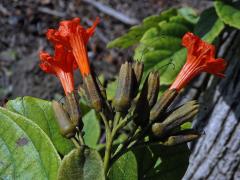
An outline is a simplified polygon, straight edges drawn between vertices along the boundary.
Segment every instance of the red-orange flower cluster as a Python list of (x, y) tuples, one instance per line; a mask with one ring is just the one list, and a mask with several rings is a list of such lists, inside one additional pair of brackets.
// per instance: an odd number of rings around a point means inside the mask
[(74, 89), (73, 70), (75, 70), (78, 64), (79, 68), (83, 77), (90, 74), (90, 67), (88, 58), (86, 45), (89, 39), (93, 34), (96, 27), (99, 22), (99, 18), (96, 19), (92, 27), (85, 29), (80, 25), (80, 18), (73, 18), (75, 19), (62, 21), (60, 22), (58, 30), (52, 29), (48, 29), (47, 34), (47, 38), (52, 42), (55, 47), (55, 54), (52, 58), (48, 53), (44, 52), (40, 52), (40, 62), (41, 60), (40, 66), (43, 71), (54, 74), (59, 78), (66, 94), (71, 93)]
[(174, 82), (171, 86), (170, 89), (175, 89), (179, 91), (188, 84), (189, 81), (202, 72), (207, 72), (216, 75), (220, 77), (224, 77), (224, 76), (223, 72), (226, 66), (224, 59), (215, 59), (215, 49), (214, 45), (209, 44), (203, 41), (197, 36), (192, 33), (188, 32), (183, 36), (182, 41), (182, 45), (186, 47), (188, 52), (187, 53), (187, 60)]

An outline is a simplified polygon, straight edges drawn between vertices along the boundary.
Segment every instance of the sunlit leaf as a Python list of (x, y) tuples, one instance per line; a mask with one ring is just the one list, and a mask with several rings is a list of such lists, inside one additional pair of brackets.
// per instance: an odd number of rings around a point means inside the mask
[(62, 154), (67, 154), (74, 147), (71, 141), (64, 138), (60, 133), (55, 117), (52, 107), (51, 102), (33, 97), (25, 96), (26, 97), (21, 97), (17, 98), (14, 100), (10, 100), (6, 105), (7, 108), (12, 111), (22, 115), (28, 118), (38, 125), (49, 137), (52, 141), (57, 150)]
[(156, 15), (150, 16), (144, 19), (142, 24), (135, 26), (131, 27), (130, 29), (127, 33), (120, 37), (108, 43), (107, 47), (110, 48), (118, 47), (119, 48), (127, 48), (139, 42), (143, 35), (148, 29), (153, 27), (157, 27), (159, 22), (167, 20), (171, 17), (177, 15), (177, 10), (175, 9), (168, 9), (170, 10), (163, 11), (160, 15)]
[(240, 28), (240, 5), (239, 1), (231, 5), (232, 4), (228, 4), (222, 1), (215, 1), (214, 4), (217, 14), (224, 23), (230, 26), (234, 27), (238, 29)]
[(32, 179), (44, 179), (55, 180), (57, 176), (57, 171), (60, 164), (60, 158), (52, 143), (46, 134), (34, 123), (30, 120), (25, 117), (15, 113), (3, 108), (0, 108), (0, 163), (0, 175), (1, 179), (17, 179), (21, 180)]
[(117, 161), (116, 160), (112, 166), (108, 175), (108, 179), (111, 180), (136, 180), (138, 179), (137, 166), (137, 162), (135, 156), (133, 152), (130, 151), (122, 155)]
[(100, 124), (96, 114), (94, 110), (90, 110), (83, 118), (84, 127), (83, 129), (84, 135), (83, 137), (86, 144), (87, 145), (92, 148), (96, 148), (100, 135)]

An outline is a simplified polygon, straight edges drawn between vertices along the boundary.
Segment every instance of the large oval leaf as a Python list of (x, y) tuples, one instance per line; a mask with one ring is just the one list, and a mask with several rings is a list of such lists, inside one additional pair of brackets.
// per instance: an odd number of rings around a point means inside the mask
[(108, 178), (111, 180), (137, 180), (138, 178), (137, 162), (134, 154), (132, 151), (128, 151), (128, 152), (121, 156), (112, 166), (108, 175)]
[(84, 147), (80, 147), (82, 148), (72, 150), (69, 154), (65, 156), (59, 169), (58, 180), (105, 180), (102, 160), (98, 152), (94, 150)]
[(0, 175), (1, 179), (16, 179), (20, 180), (33, 179), (49, 179), (55, 180), (57, 176), (57, 171), (60, 164), (60, 158), (58, 154), (50, 140), (46, 134), (34, 123), (30, 120), (22, 116), (15, 113), (11, 112), (4, 108), (0, 108), (0, 171)]
[(239, 29), (240, 27), (240, 9), (239, 2), (236, 3), (232, 5), (229, 5), (225, 3), (222, 1), (215, 1), (214, 3), (216, 11), (221, 20), (226, 24), (228, 24), (228, 25)]
[(73, 145), (71, 141), (64, 138), (60, 133), (59, 128), (55, 119), (55, 116), (52, 107), (51, 102), (44, 100), (32, 97), (24, 96), (26, 97), (20, 97), (13, 100), (8, 101), (6, 107), (10, 110), (17, 113), (22, 115), (30, 119), (40, 127), (41, 127), (43, 131), (47, 134), (52, 141), (57, 150), (62, 154), (66, 154), (72, 150), (74, 146)]

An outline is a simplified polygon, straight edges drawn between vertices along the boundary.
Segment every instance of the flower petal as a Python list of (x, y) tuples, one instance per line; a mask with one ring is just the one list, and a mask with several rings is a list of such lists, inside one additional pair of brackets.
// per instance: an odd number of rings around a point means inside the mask
[(170, 89), (175, 89), (178, 91), (185, 86), (186, 86), (189, 81), (202, 72), (207, 72), (216, 75), (220, 77), (224, 77), (224, 76), (223, 72), (226, 66), (225, 60), (221, 59), (215, 59), (215, 46), (203, 41), (197, 36), (192, 33), (188, 32), (183, 36), (182, 41), (182, 45), (186, 47), (187, 49), (187, 60), (180, 72), (171, 86)]
[(226, 68), (226, 64), (224, 60), (224, 59), (219, 58), (219, 59), (210, 58), (212, 59), (208, 60), (207, 64), (206, 65), (205, 71), (209, 73), (214, 74), (219, 76), (224, 77), (224, 74), (222, 73), (225, 69)]

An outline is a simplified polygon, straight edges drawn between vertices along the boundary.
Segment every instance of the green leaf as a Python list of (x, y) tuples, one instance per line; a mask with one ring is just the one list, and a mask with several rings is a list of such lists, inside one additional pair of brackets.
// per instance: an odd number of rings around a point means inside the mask
[(100, 135), (100, 130), (101, 132), (100, 125), (100, 124), (97, 116), (94, 110), (92, 110), (88, 112), (83, 118), (84, 128), (83, 126), (84, 137), (83, 137), (86, 144), (88, 146), (92, 148), (96, 148)]
[(224, 28), (224, 24), (218, 17), (214, 8), (209, 8), (202, 13), (198, 22), (195, 27), (194, 32), (195, 34), (199, 36), (205, 41), (209, 43), (211, 43), (217, 38)]
[(107, 84), (106, 94), (107, 92), (107, 98), (108, 100), (112, 100), (114, 98), (117, 86), (117, 80), (110, 82)]
[(168, 147), (160, 145), (153, 145), (149, 146), (146, 146), (138, 148), (135, 148), (133, 151), (137, 160), (138, 164), (138, 171), (139, 177), (142, 177), (142, 179), (161, 180), (173, 180), (182, 179), (183, 176), (186, 171), (188, 164), (189, 156), (190, 154), (188, 149), (186, 145), (183, 145)]
[(184, 25), (185, 24), (181, 24), (174, 22), (167, 22), (159, 24), (160, 30), (159, 30), (162, 34), (167, 35), (173, 36), (176, 37), (182, 37), (185, 33), (189, 31), (189, 28)]
[(197, 15), (196, 10), (195, 12), (192, 8), (188, 7), (182, 7), (184, 8), (180, 8), (178, 11), (179, 14), (185, 18), (185, 19), (194, 24), (197, 23), (197, 22), (199, 18)]
[(191, 129), (192, 127), (192, 122), (187, 122), (181, 125), (181, 130)]
[(159, 36), (161, 37), (157, 37), (143, 40), (140, 42), (145, 45), (145, 46), (150, 48), (154, 50), (163, 50), (163, 49), (172, 51), (172, 54), (175, 51), (180, 49), (181, 47), (181, 40), (182, 39), (171, 36)]
[(175, 8), (171, 8), (169, 9), (168, 9), (160, 13), (160, 15), (154, 15), (147, 17), (143, 20), (143, 24), (146, 25), (148, 25), (150, 27), (157, 24), (155, 23), (157, 22), (164, 21), (169, 19), (173, 16), (176, 16), (177, 14), (177, 10)]
[(98, 152), (95, 150), (90, 149), (85, 147), (80, 147), (82, 148), (72, 150), (69, 154), (65, 156), (59, 169), (58, 178), (58, 180), (105, 180), (102, 160)]
[(230, 26), (234, 27), (238, 29), (240, 28), (240, 13), (239, 2), (235, 3), (232, 5), (227, 4), (222, 1), (215, 1), (214, 4), (217, 14), (224, 23)]
[(114, 163), (112, 166), (108, 175), (108, 178), (111, 180), (136, 180), (138, 179), (137, 168), (137, 162), (134, 153), (130, 151), (129, 151), (123, 155), (116, 161)]
[(194, 25), (195, 24), (189, 23), (189, 22), (187, 19), (180, 15), (176, 15), (178, 16), (174, 16), (169, 19), (170, 22), (181, 24), (186, 26), (187, 27), (189, 28), (187, 29), (192, 29)]
[[(145, 54), (144, 59), (145, 63), (144, 64), (145, 71), (151, 70), (155, 65), (160, 63), (159, 60), (160, 58), (163, 59), (167, 58), (172, 55), (172, 52), (168, 50), (156, 50), (154, 51), (150, 51)], [(163, 61), (162, 60), (161, 65), (164, 65), (168, 63), (168, 61)]]
[(177, 15), (177, 13), (176, 9), (168, 9), (170, 10), (163, 11), (160, 15), (156, 15), (150, 16), (144, 19), (142, 24), (140, 25), (134, 26), (130, 28), (129, 32), (128, 32), (122, 36), (108, 43), (107, 47), (110, 48), (127, 48), (139, 42), (143, 35), (148, 29), (153, 27), (157, 27), (159, 22), (167, 20), (169, 20), (170, 17)]
[(0, 163), (0, 175), (1, 179), (16, 179), (20, 180), (33, 179), (44, 179), (55, 180), (57, 176), (57, 171), (60, 164), (60, 158), (52, 143), (46, 134), (37, 125), (27, 118), (3, 108), (0, 108)]
[[(170, 85), (175, 79), (182, 67), (185, 63), (186, 59), (186, 49), (184, 48), (179, 49), (181, 50), (176, 51), (173, 55), (168, 58), (163, 60), (157, 64), (155, 66), (156, 69), (162, 68), (160, 69), (160, 73), (161, 81), (162, 85)], [(168, 63), (173, 63), (172, 64), (166, 65)], [(165, 62), (167, 63), (164, 63)]]
[(66, 154), (73, 149), (73, 145), (71, 141), (61, 136), (57, 122), (56, 123), (54, 112), (53, 113), (51, 102), (36, 98), (27, 96), (25, 97), (20, 97), (13, 100), (8, 101), (7, 105), (7, 109), (22, 115), (28, 118), (38, 125), (49, 137), (58, 151), (62, 154)]
[(107, 44), (107, 48), (122, 48), (124, 49), (137, 43), (138, 43), (142, 35), (148, 28), (146, 27), (137, 26), (133, 26), (128, 33), (112, 41), (111, 41)]
[(149, 28), (143, 35), (141, 39), (142, 39), (142, 41), (146, 40), (147, 39), (154, 38), (160, 36), (159, 31), (157, 27), (151, 27), (153, 28)]
[(145, 173), (149, 171), (150, 168), (151, 170), (151, 165), (152, 167), (155, 163), (155, 159), (153, 158), (153, 154), (149, 146), (143, 146), (145, 147), (140, 147), (133, 149), (133, 152), (135, 156), (137, 161), (138, 173), (138, 177), (140, 177), (140, 179), (144, 179)]
[(83, 114), (84, 115), (88, 113), (91, 109), (88, 105), (86, 101), (85, 102), (83, 98), (80, 98), (79, 103), (82, 115)]
[(149, 51), (149, 52), (145, 54), (143, 61), (144, 61), (145, 69), (145, 75), (154, 68), (155, 70), (159, 69), (161, 80), (161, 84), (164, 85), (168, 85), (172, 83), (184, 64), (186, 59), (186, 49), (182, 48), (173, 54), (172, 51), (164, 50)]

